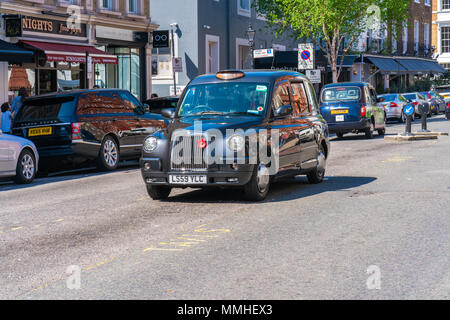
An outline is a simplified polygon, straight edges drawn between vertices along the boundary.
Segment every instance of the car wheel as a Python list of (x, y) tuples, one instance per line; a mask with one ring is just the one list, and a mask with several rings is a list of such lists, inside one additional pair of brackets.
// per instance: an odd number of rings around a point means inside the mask
[(336, 133), (336, 136), (340, 139), (342, 139), (344, 135), (344, 133)]
[(318, 162), (316, 168), (312, 171), (308, 173), (307, 172), (307, 176), (309, 183), (314, 184), (322, 183), (325, 175), (326, 165), (326, 159), (324, 151), (323, 146), (320, 146), (319, 153), (317, 159)]
[(384, 129), (378, 129), (377, 131), (379, 136), (384, 136), (386, 132), (386, 128), (382, 128)]
[(168, 198), (171, 192), (171, 189), (173, 188), (166, 186), (162, 186), (146, 185), (149, 196), (154, 200), (163, 200)]
[(101, 146), (98, 161), (98, 165), (100, 169), (109, 171), (114, 170), (118, 167), (119, 159), (120, 155), (119, 154), (119, 148), (116, 142), (113, 137), (107, 136), (104, 140)]
[(244, 187), (245, 196), (248, 200), (255, 201), (263, 201), (266, 197), (269, 191), (270, 185), (270, 178), (269, 169), (264, 164), (260, 164), (257, 166), (255, 166), (253, 174), (251, 179)]
[(28, 150), (23, 150), (19, 156), (16, 171), (15, 181), (18, 183), (25, 184), (31, 183), (34, 179), (36, 174), (36, 164), (34, 155)]
[(373, 123), (371, 123), (370, 127), (365, 130), (365, 135), (367, 139), (371, 139), (373, 138), (373, 134), (374, 128)]

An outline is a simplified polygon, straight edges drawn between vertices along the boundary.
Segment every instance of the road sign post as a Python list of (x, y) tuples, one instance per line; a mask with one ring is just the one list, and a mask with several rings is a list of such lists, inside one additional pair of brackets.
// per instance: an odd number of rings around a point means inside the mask
[(427, 103), (419, 106), (419, 110), (421, 114), (422, 128), (420, 131), (421, 132), (429, 132), (431, 131), (427, 130), (427, 116), (429, 112), (429, 106)]

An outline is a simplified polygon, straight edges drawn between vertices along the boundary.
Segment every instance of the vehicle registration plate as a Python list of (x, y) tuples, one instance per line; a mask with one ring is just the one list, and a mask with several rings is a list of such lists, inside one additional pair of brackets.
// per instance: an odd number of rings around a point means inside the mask
[(344, 115), (337, 115), (336, 118), (336, 122), (340, 122), (344, 121)]
[(337, 110), (331, 110), (331, 114), (348, 114), (349, 112), (349, 110), (347, 109), (339, 109)]
[(206, 184), (207, 182), (207, 176), (205, 175), (169, 175), (169, 183), (172, 184)]
[(29, 137), (35, 136), (50, 135), (52, 134), (52, 127), (41, 127), (39, 128), (35, 128), (29, 129), (28, 134)]

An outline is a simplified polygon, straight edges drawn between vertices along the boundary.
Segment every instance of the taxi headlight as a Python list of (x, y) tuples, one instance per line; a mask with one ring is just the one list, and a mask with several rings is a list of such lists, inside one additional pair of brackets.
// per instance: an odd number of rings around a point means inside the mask
[(229, 138), (228, 137), (227, 144), (228, 148), (233, 151), (238, 151), (236, 152), (242, 151), (245, 146), (245, 139), (243, 136), (239, 135), (234, 135)]
[(157, 147), (158, 143), (158, 139), (156, 137), (150, 136), (152, 137), (149, 137), (144, 141), (143, 148), (145, 152), (150, 152), (154, 151)]

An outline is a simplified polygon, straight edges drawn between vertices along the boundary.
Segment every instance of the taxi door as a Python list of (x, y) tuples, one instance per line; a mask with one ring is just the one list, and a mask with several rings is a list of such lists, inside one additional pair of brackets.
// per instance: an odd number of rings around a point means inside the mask
[(290, 94), (290, 83), (288, 78), (281, 78), (276, 82), (274, 87), (271, 106), (272, 112), (270, 126), (270, 130), (278, 130), (279, 140), (279, 166), (280, 170), (283, 170), (295, 168), (298, 161), (299, 145), (299, 138), (296, 132), (297, 128), (297, 120), (295, 119), (293, 114), (275, 117), (273, 112), (283, 105), (292, 105)]

